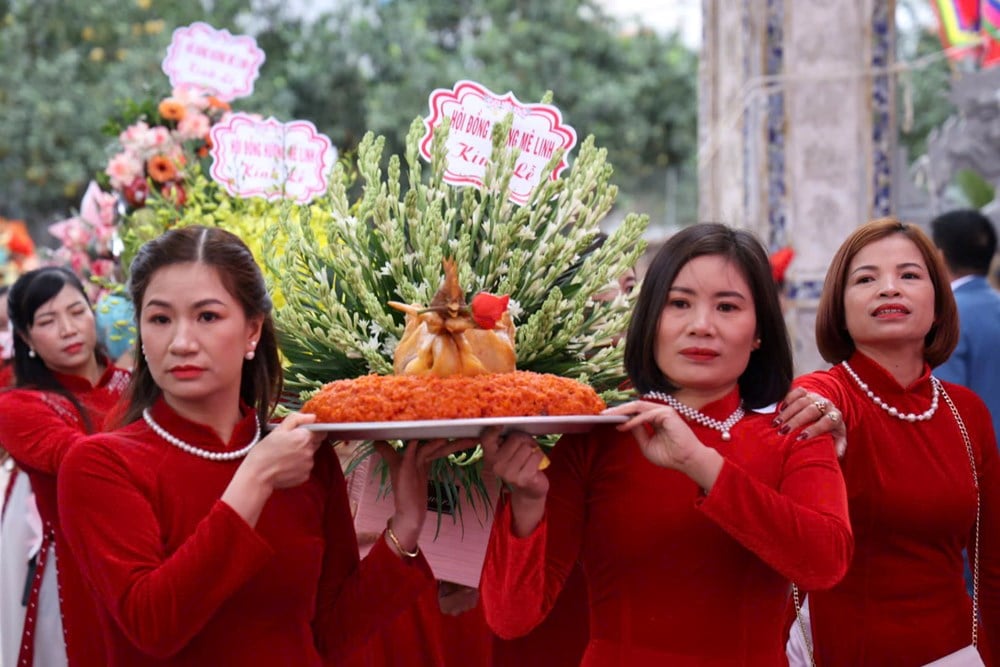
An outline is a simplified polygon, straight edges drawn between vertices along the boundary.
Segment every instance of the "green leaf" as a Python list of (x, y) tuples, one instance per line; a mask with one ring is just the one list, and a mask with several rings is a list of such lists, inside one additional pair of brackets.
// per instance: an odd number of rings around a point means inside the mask
[(955, 178), (957, 186), (968, 203), (971, 207), (979, 209), (985, 206), (994, 200), (995, 196), (995, 188), (985, 179), (976, 172), (969, 169), (961, 169), (956, 173)]

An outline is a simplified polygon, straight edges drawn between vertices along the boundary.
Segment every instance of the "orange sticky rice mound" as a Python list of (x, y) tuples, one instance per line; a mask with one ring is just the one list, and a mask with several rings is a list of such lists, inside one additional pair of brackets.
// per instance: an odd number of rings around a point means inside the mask
[(597, 414), (607, 406), (591, 387), (572, 379), (526, 371), (505, 373), (440, 377), (428, 375), (370, 375), (348, 380), (340, 380), (327, 384), (303, 406), (302, 411), (316, 414), (318, 421), (327, 423), (401, 421), (514, 416), (577, 415)]

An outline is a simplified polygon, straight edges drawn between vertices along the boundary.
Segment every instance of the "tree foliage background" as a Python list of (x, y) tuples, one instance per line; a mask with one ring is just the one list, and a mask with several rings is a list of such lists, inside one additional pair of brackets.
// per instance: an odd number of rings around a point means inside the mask
[[(899, 144), (906, 148), (908, 157), (911, 162), (926, 153), (926, 140), (931, 131), (941, 125), (956, 109), (949, 99), (952, 79), (957, 74), (955, 65), (943, 57), (929, 61), (918, 70), (903, 72), (897, 82), (897, 105), (902, 110), (900, 122)], [(899, 11), (912, 15), (909, 24), (914, 26), (909, 32), (901, 34), (897, 46), (897, 58), (903, 62), (921, 61), (943, 49), (936, 26), (930, 25), (921, 26), (916, 15), (922, 0), (904, 0), (899, 7)]]
[[(147, 0), (5, 0), (0, 11), (0, 216), (25, 218), (37, 226), (68, 213), (76, 205), (90, 178), (105, 165), (111, 139), (100, 128), (120, 111), (123, 100), (159, 99), (169, 94), (169, 82), (159, 67), (173, 30), (198, 20), (238, 33), (254, 34), (267, 57), (252, 96), (235, 101), (234, 108), (287, 119), (310, 119), (344, 152), (350, 152), (368, 129), (387, 136), (389, 153), (401, 151), (412, 118), (426, 114), (428, 93), (466, 77), (499, 92), (513, 91), (521, 101), (536, 102), (551, 88), (555, 103), (582, 137), (593, 133), (599, 146), (606, 147), (624, 197), (639, 192), (655, 173), (691, 162), (695, 150), (697, 57), (675, 37), (646, 32), (626, 34), (591, 0), (562, 0), (540, 3), (517, 0), (346, 0), (308, 21), (287, 11), (287, 3), (276, 0), (204, 0), (200, 3), (170, 3)], [(694, 198), (689, 197), (688, 219), (694, 216)]]
[[(169, 94), (169, 82), (159, 67), (174, 29), (200, 20), (235, 33), (254, 34), (267, 56), (253, 95), (235, 102), (235, 108), (285, 119), (308, 118), (344, 152), (351, 152), (367, 129), (388, 137), (387, 153), (400, 153), (410, 120), (426, 113), (429, 91), (468, 77), (500, 93), (511, 90), (524, 102), (536, 102), (549, 88), (566, 119), (582, 137), (593, 134), (615, 168), (620, 208), (649, 213), (654, 222), (665, 219), (664, 176), (668, 167), (680, 176), (676, 219), (682, 223), (695, 219), (695, 181), (697, 56), (675, 36), (625, 30), (605, 14), (597, 0), (329, 0), (330, 9), (307, 19), (288, 11), (289, 0), (206, 0), (178, 3), (148, 0), (0, 0), (0, 216), (27, 219), (35, 228), (69, 213), (78, 203), (86, 184), (105, 165), (111, 140), (100, 129), (121, 110), (122, 100), (155, 100)], [(913, 107), (912, 124), (902, 128), (900, 142), (908, 147), (911, 160), (921, 155), (927, 133), (952, 111), (947, 95), (952, 69), (943, 61), (909, 76), (907, 92)], [(900, 40), (900, 58), (910, 60), (941, 48), (933, 31), (918, 26), (919, 33)], [(901, 9), (911, 13), (923, 0), (901, 0)], [(324, 4), (302, 0), (303, 8)]]

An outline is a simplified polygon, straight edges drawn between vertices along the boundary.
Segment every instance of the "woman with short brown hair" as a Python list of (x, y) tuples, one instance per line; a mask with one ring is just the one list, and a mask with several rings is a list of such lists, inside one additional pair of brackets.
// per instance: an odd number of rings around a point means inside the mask
[(818, 349), (825, 360), (835, 363), (848, 359), (857, 348), (848, 330), (843, 306), (850, 261), (865, 247), (888, 236), (899, 235), (908, 239), (914, 244), (928, 267), (930, 280), (934, 288), (934, 311), (937, 315), (935, 324), (927, 333), (923, 355), (930, 367), (936, 367), (948, 359), (958, 340), (958, 314), (941, 259), (932, 241), (915, 225), (902, 223), (893, 218), (882, 218), (858, 228), (843, 244), (833, 259), (829, 268), (816, 318), (816, 340)]
[[(930, 370), (948, 357), (958, 340), (957, 312), (942, 263), (930, 240), (918, 227), (887, 217), (860, 226), (839, 248), (829, 268), (819, 306), (815, 332), (820, 352), (835, 367), (799, 378), (779, 418), (787, 429), (792, 416), (841, 418), (830, 402), (842, 410), (848, 445), (841, 461), (847, 486), (856, 551), (846, 576), (835, 588), (807, 596), (814, 645), (803, 642), (819, 666), (922, 665), (963, 650), (975, 660), (975, 642), (987, 661), (1000, 655), (1000, 462), (989, 411), (977, 396), (964, 387), (936, 380)], [(963, 578), (963, 551), (967, 549), (978, 578), (979, 623)], [(802, 637), (799, 627), (793, 628), (793, 643)]]

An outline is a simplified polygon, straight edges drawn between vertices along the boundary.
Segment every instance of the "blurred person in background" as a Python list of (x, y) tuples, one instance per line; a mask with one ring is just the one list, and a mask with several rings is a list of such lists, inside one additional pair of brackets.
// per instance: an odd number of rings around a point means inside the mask
[(958, 310), (959, 324), (959, 338), (955, 350), (947, 360), (935, 369), (934, 374), (941, 379), (967, 387), (977, 393), (991, 411), (995, 433), (1000, 432), (1000, 294), (992, 288), (988, 281), (989, 269), (997, 249), (997, 235), (992, 221), (976, 209), (962, 209), (945, 213), (931, 221), (932, 238), (944, 261)]
[(9, 286), (3, 284), (0, 288), (0, 388), (5, 387), (13, 381), (13, 333), (11, 329), (8, 311), (8, 300)]
[(19, 470), (10, 506), (5, 508), (5, 524), (18, 534), (17, 524), (30, 514), (28, 491), (16, 485), (29, 479), (41, 524), (41, 543), (34, 544), (30, 532), (21, 534), (28, 542), (10, 547), (29, 551), (14, 558), (13, 568), (21, 566), (19, 560), (31, 554), (30, 579), (14, 597), (24, 605), (23, 632), (18, 638), (8, 629), (18, 625), (13, 617), (4, 635), (5, 655), (9, 655), (15, 640), (18, 644), (16, 665), (65, 665), (86, 667), (105, 663), (93, 597), (81, 578), (77, 564), (66, 543), (56, 503), (56, 485), (66, 456), (88, 434), (99, 430), (127, 384), (129, 373), (112, 365), (98, 342), (94, 313), (81, 282), (72, 272), (60, 267), (44, 267), (21, 274), (8, 293), (8, 310), (14, 333), (14, 386), (0, 392), (0, 442), (16, 463)]

